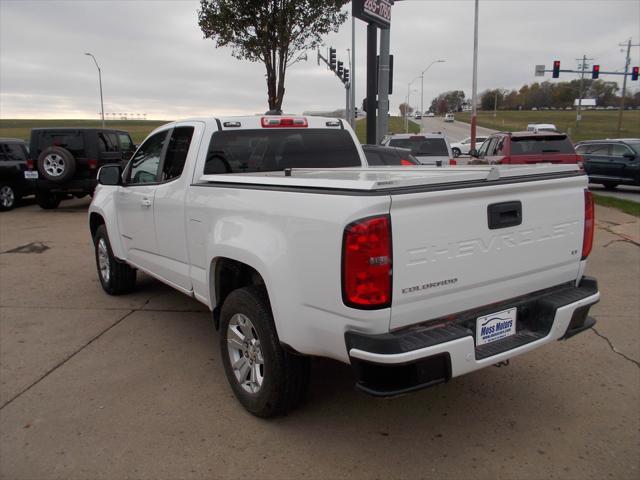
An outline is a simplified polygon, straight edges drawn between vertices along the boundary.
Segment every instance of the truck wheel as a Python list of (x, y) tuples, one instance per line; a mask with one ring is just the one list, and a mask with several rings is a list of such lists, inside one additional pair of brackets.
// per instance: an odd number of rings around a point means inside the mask
[(0, 211), (7, 211), (13, 209), (16, 205), (19, 199), (19, 195), (12, 184), (4, 183), (0, 182)]
[(110, 295), (117, 295), (129, 293), (135, 289), (136, 277), (136, 270), (125, 263), (114, 257), (110, 244), (105, 225), (100, 225), (96, 231), (94, 238), (95, 253), (98, 275), (103, 289)]
[(54, 209), (58, 207), (61, 201), (61, 197), (57, 195), (48, 191), (38, 191), (36, 194), (36, 201), (42, 209)]
[(249, 412), (259, 417), (269, 417), (285, 414), (296, 407), (303, 399), (308, 384), (310, 364), (309, 358), (293, 354), (283, 348), (278, 339), (265, 287), (252, 286), (234, 290), (226, 299), (221, 310), (220, 345), (222, 359), (226, 375), (236, 397)]
[(452, 152), (453, 156), (457, 158), (458, 157), (461, 155), (461, 150), (455, 147), (453, 149), (452, 147)]
[(37, 164), (39, 173), (46, 179), (53, 182), (62, 183), (72, 178), (76, 169), (76, 161), (72, 154), (67, 149), (60, 147), (55, 146), (49, 147), (42, 151), (38, 158)]

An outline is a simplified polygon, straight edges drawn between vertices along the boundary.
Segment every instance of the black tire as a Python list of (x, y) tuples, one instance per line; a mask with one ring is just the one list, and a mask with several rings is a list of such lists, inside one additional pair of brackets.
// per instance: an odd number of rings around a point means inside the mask
[(61, 201), (60, 196), (51, 192), (47, 191), (37, 191), (36, 194), (36, 201), (39, 206), (43, 209), (56, 209), (59, 205)]
[[(235, 290), (229, 294), (222, 307), (220, 318), (220, 350), (225, 371), (227, 378), (236, 397), (247, 411), (259, 417), (267, 418), (288, 413), (300, 404), (306, 394), (309, 378), (310, 358), (291, 353), (280, 344), (277, 334), (265, 287), (251, 286)], [(228, 346), (230, 331), (229, 326), (232, 321), (236, 322), (242, 316), (247, 317), (252, 325), (251, 330), (259, 342), (260, 353), (257, 358), (262, 358), (262, 365), (255, 361), (255, 366), (263, 375), (262, 383), (256, 392), (250, 392), (244, 388), (237, 378), (231, 363), (232, 353)], [(244, 336), (245, 345), (248, 336)]]
[(604, 182), (603, 185), (605, 189), (610, 190), (614, 190), (619, 184), (614, 182)]
[[(110, 244), (107, 232), (105, 225), (100, 225), (97, 229), (94, 238), (94, 247), (97, 271), (100, 282), (105, 292), (111, 295), (119, 295), (129, 293), (135, 289), (136, 281), (136, 270), (125, 263), (114, 257)], [(106, 254), (103, 258), (108, 268), (106, 272), (101, 266), (101, 254)]]
[(37, 163), (38, 172), (44, 178), (50, 181), (58, 183), (64, 183), (72, 178), (76, 170), (76, 161), (73, 155), (66, 149), (61, 147), (54, 146), (44, 149), (40, 154)]
[(462, 154), (461, 153), (460, 149), (456, 148), (452, 148), (452, 152), (453, 156), (457, 158), (458, 157)]
[(20, 194), (17, 190), (14, 185), (6, 182), (0, 182), (0, 211), (8, 211), (13, 209), (19, 202), (20, 198)]

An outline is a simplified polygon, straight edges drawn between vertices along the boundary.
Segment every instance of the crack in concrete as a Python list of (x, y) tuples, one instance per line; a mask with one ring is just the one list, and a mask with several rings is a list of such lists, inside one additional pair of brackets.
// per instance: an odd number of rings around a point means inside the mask
[(619, 237), (619, 240), (615, 240), (611, 241), (604, 246), (605, 248), (611, 244), (617, 241), (621, 241), (623, 242), (630, 243), (633, 245), (640, 247), (640, 243), (639, 243), (630, 237), (624, 234), (616, 232), (612, 230), (608, 227), (598, 227), (601, 229), (615, 236)]
[(598, 331), (595, 327), (592, 327), (592, 329), (596, 335), (605, 340), (609, 346), (612, 351), (626, 360), (634, 364), (638, 367), (640, 368), (640, 362), (637, 361), (629, 357), (615, 348), (610, 340), (604, 335), (599, 332)]
[(108, 327), (100, 332), (74, 352), (55, 365), (28, 386), (1, 405), (0, 410), (3, 409), (28, 391), (70, 360), (87, 347), (99, 338), (138, 310), (136, 309), (131, 310), (121, 317)]

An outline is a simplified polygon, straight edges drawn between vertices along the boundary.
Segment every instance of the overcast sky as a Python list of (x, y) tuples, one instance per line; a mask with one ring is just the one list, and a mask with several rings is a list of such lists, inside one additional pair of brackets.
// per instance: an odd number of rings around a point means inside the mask
[[(216, 49), (212, 40), (204, 40), (197, 24), (198, 0), (0, 0), (0, 117), (5, 118), (96, 118), (100, 109), (97, 70), (85, 52), (93, 52), (102, 68), (105, 112), (147, 113), (149, 119), (178, 119), (194, 116), (250, 114), (267, 110), (264, 65), (233, 59), (229, 49)], [(640, 0), (480, 0), (479, 71), (479, 91), (494, 87), (515, 88), (536, 80), (533, 73), (535, 64), (551, 66), (553, 59), (561, 59), (563, 68), (576, 68), (576, 59), (585, 54), (601, 65), (601, 70), (622, 70), (625, 54), (617, 44), (631, 38), (640, 44)], [(473, 0), (405, 0), (392, 7), (391, 49), (395, 56), (394, 94), (391, 98), (392, 113), (405, 98), (408, 83), (433, 60), (446, 59), (446, 63), (434, 65), (425, 76), (424, 94), (426, 106), (440, 92), (459, 88), (471, 95), (473, 35)], [(288, 71), (284, 111), (296, 113), (306, 110), (328, 110), (344, 107), (344, 89), (332, 73), (317, 64), (315, 52), (309, 52), (309, 61), (296, 64)], [(364, 67), (366, 47), (364, 22), (356, 21), (356, 88), (358, 103), (365, 95)], [(326, 46), (333, 45), (345, 63), (351, 42), (351, 20), (326, 39)], [(420, 80), (413, 83), (412, 105), (419, 105)], [(640, 47), (632, 47), (632, 66), (639, 63)], [(576, 78), (568, 73), (559, 80)], [(636, 90), (639, 82), (628, 82)], [(605, 80), (621, 79), (602, 75)]]

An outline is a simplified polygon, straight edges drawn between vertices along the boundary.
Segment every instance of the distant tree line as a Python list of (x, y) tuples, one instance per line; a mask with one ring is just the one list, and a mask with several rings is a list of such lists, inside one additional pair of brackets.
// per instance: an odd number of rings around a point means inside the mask
[[(576, 79), (568, 82), (537, 82), (522, 86), (519, 90), (497, 89), (487, 89), (479, 95), (479, 110), (493, 110), (497, 97), (497, 109), (502, 110), (513, 110), (537, 108), (550, 108), (563, 109), (567, 107), (573, 107), (575, 99), (580, 97), (580, 80)], [(610, 81), (585, 79), (583, 98), (595, 99), (597, 107), (618, 107), (620, 103), (620, 94), (618, 84)], [(464, 106), (471, 105), (471, 100), (467, 99), (463, 91), (455, 90), (442, 93), (431, 101), (430, 111), (438, 114), (461, 111)], [(625, 105), (631, 107), (640, 107), (640, 91), (632, 92), (627, 91)]]

